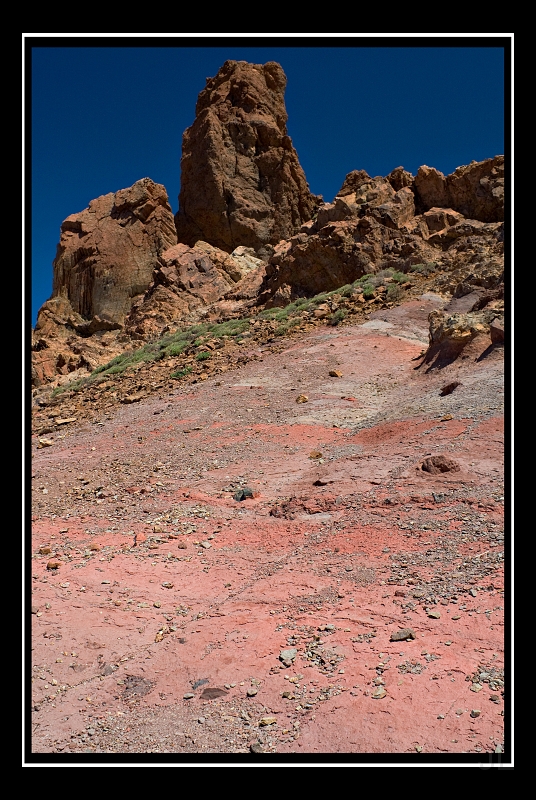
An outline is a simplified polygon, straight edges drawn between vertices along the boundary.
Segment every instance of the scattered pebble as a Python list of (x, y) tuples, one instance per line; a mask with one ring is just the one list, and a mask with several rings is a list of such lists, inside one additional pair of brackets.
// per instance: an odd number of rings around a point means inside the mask
[(276, 717), (270, 716), (266, 716), (261, 718), (259, 722), (259, 726), (263, 727), (268, 726), (275, 724), (277, 721)]

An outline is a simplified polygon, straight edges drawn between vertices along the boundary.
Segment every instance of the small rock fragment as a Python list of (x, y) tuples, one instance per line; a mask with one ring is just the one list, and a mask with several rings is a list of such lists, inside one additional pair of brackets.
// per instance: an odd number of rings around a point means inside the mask
[(330, 370), (328, 374), (329, 374), (330, 377), (342, 377), (343, 373), (338, 370)]
[(461, 385), (462, 384), (458, 381), (453, 381), (443, 386), (440, 393), (441, 396), (445, 396), (451, 394), (457, 387)]
[(203, 691), (199, 697), (203, 700), (210, 700), (225, 696), (229, 693), (223, 689), (215, 687), (206, 687)]
[(422, 464), (421, 469), (431, 474), (437, 474), (447, 472), (453, 472), (460, 471), (460, 467), (458, 463), (452, 459), (443, 455), (439, 455), (435, 456), (432, 456), (425, 459)]
[(300, 394), (296, 399), (296, 403), (304, 403), (308, 402), (308, 396), (304, 395), (305, 394)]
[(275, 717), (271, 716), (266, 716), (262, 718), (261, 718), (259, 722), (259, 726), (269, 726), (274, 724), (278, 721)]
[(481, 712), (480, 710), (474, 709), (472, 711), (471, 709), (470, 715), (472, 718), (476, 718), (480, 716)]
[(371, 697), (374, 699), (381, 699), (385, 697), (387, 693), (383, 687), (384, 686), (380, 686), (372, 692)]
[(390, 637), (390, 641), (394, 642), (399, 641), (403, 641), (416, 638), (415, 632), (410, 628), (406, 628), (393, 632)]
[(242, 501), (248, 498), (253, 498), (254, 494), (251, 488), (246, 486), (240, 489), (232, 496), (235, 501)]
[(289, 648), (291, 649), (286, 649), (281, 651), (279, 657), (283, 663), (288, 662), (292, 662), (296, 658), (298, 650), (294, 648)]

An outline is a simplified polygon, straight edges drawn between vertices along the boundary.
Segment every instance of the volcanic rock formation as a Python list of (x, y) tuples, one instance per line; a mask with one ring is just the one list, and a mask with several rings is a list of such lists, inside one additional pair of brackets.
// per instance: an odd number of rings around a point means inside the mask
[[(32, 337), (32, 386), (70, 382), (121, 354), (182, 325), (241, 317), (254, 307), (285, 306), (293, 300), (335, 290), (365, 275), (372, 276), (366, 294), (384, 304), (402, 297), (403, 273), (438, 274), (433, 288), (453, 297), (443, 316), (430, 320), (430, 343), (424, 363), (434, 367), (450, 359), (482, 332), (499, 345), (504, 339), (503, 264), (504, 156), (459, 167), (449, 176), (423, 165), (414, 176), (399, 166), (385, 177), (371, 177), (363, 170), (350, 171), (331, 204), (311, 194), (286, 128), (284, 97), (286, 77), (277, 62), (258, 65), (228, 60), (199, 95), (194, 123), (184, 134), (179, 212), (174, 220), (165, 188), (146, 177), (126, 189), (94, 199), (87, 209), (64, 220), (55, 261), (52, 297), (41, 307)], [(387, 290), (388, 270), (398, 272), (398, 285)], [(336, 310), (327, 306), (314, 309), (315, 320)]]
[(74, 311), (88, 321), (98, 316), (120, 324), (130, 310), (133, 298), (143, 293), (151, 281), (154, 262), (158, 255), (177, 242), (172, 213), (165, 188), (146, 178), (135, 183), (132, 187), (100, 197), (90, 203), (88, 208), (67, 218), (61, 226), (61, 237), (54, 265), (53, 297), (62, 296), (68, 299)]
[(106, 349), (112, 339), (104, 333), (121, 329), (135, 299), (144, 293), (150, 284), (157, 256), (177, 242), (173, 217), (165, 188), (145, 177), (129, 188), (97, 198), (82, 212), (69, 216), (61, 225), (61, 236), (54, 264), (52, 297), (40, 308), (34, 333), (33, 383), (39, 385), (57, 374), (72, 372), (80, 368), (92, 368), (103, 358), (110, 357), (109, 352), (96, 345), (96, 341), (83, 343), (83, 339), (97, 335)]
[(469, 250), (488, 255), (501, 252), (503, 207), (503, 156), (459, 168), (446, 178), (438, 171), (423, 166), (415, 178), (400, 166), (385, 178), (372, 178), (363, 170), (350, 172), (333, 202), (321, 205), (314, 221), (306, 222), (297, 234), (279, 243), (269, 261), (259, 301), (271, 305), (285, 305), (293, 299), (335, 289), (364, 275), (389, 267), (405, 271), (410, 264), (448, 262), (457, 253)]
[(154, 270), (152, 283), (145, 294), (134, 305), (126, 321), (125, 330), (134, 338), (145, 338), (150, 335), (158, 335), (168, 326), (182, 322), (193, 322), (203, 308), (220, 300), (235, 289), (252, 272), (261, 270), (261, 276), (257, 282), (259, 286), (264, 274), (264, 263), (253, 256), (253, 252), (243, 247), (236, 249), (231, 255), (203, 241), (199, 241), (192, 248), (180, 243), (165, 251), (159, 258)]
[(286, 77), (280, 65), (274, 62), (260, 65), (245, 62), (227, 61), (214, 78), (208, 79), (206, 87), (199, 95), (194, 123), (184, 134), (181, 167), (181, 190), (176, 221), (178, 240), (192, 246), (201, 239), (230, 253), (239, 245), (250, 247), (261, 254), (269, 253), (265, 246), (274, 244), (295, 234), (303, 223), (310, 219), (322, 199), (311, 194), (286, 127), (287, 115), (284, 102)]

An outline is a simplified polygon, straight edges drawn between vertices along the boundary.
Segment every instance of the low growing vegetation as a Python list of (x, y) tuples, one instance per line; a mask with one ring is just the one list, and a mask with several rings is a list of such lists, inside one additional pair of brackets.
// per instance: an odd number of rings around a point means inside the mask
[[(285, 336), (300, 323), (304, 316), (334, 298), (345, 298), (362, 295), (367, 300), (373, 297), (377, 288), (382, 285), (387, 286), (387, 301), (396, 302), (403, 294), (400, 284), (409, 278), (404, 272), (388, 268), (375, 273), (367, 273), (352, 283), (329, 292), (323, 292), (311, 298), (299, 297), (285, 307), (264, 309), (252, 317), (230, 320), (219, 323), (199, 323), (167, 334), (161, 338), (147, 343), (138, 349), (127, 351), (98, 367), (87, 377), (54, 390), (54, 396), (66, 390), (77, 391), (89, 385), (97, 384), (108, 378), (137, 369), (141, 364), (179, 356), (185, 353), (191, 353), (209, 340), (233, 340), (239, 345), (243, 340), (243, 336), (252, 330), (251, 323), (266, 321), (278, 324), (273, 329), (273, 336)], [(408, 267), (408, 272), (426, 276), (437, 269), (437, 264), (430, 262), (425, 264), (416, 264)], [(330, 325), (338, 325), (346, 318), (348, 311), (342, 308), (334, 310), (327, 320)], [(183, 379), (192, 372), (192, 366), (185, 366), (169, 374), (172, 379)], [(213, 355), (208, 349), (194, 353), (195, 360), (201, 362), (210, 359)]]

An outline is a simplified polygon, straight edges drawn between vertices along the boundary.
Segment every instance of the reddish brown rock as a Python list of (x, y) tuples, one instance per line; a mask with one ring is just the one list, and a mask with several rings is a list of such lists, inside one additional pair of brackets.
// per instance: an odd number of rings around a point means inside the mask
[(181, 190), (176, 224), (179, 241), (192, 246), (200, 239), (229, 252), (240, 246), (246, 246), (258, 251), (292, 235), (311, 218), (321, 199), (311, 194), (286, 127), (287, 115), (284, 102), (286, 77), (280, 65), (274, 62), (261, 65), (244, 62), (227, 61), (215, 77), (208, 80), (205, 88), (199, 95), (194, 123), (184, 134), (181, 167)]
[(459, 471), (460, 467), (458, 463), (452, 459), (443, 455), (439, 455), (437, 456), (432, 456), (425, 459), (422, 465), (422, 470), (432, 474), (437, 474), (446, 472)]
[(125, 331), (135, 338), (162, 333), (163, 327), (177, 327), (180, 323), (197, 321), (205, 308), (227, 297), (242, 299), (256, 294), (264, 272), (264, 263), (253, 256), (247, 248), (238, 248), (231, 255), (203, 241), (199, 241), (193, 248), (179, 242), (160, 256), (153, 274), (153, 281), (143, 297), (136, 302), (125, 323)]
[(433, 207), (445, 207), (449, 206), (446, 179), (443, 173), (434, 168), (423, 165), (419, 169), (415, 178), (415, 187), (420, 200), (425, 208), (429, 209)]
[[(490, 335), (490, 326), (498, 314), (495, 302), (491, 302), (489, 306), (479, 311), (473, 311), (465, 313), (452, 313), (435, 310), (429, 314), (429, 345), (422, 364), (429, 364), (433, 367), (443, 367), (457, 359), (464, 349), (475, 340)], [(448, 304), (447, 309), (452, 305)]]
[[(309, 296), (326, 291), (331, 291), (353, 281), (367, 273), (376, 271), (385, 262), (393, 265), (399, 257), (404, 262), (409, 255), (427, 261), (434, 257), (434, 250), (428, 247), (421, 236), (413, 235), (382, 223), (372, 215), (330, 222), (314, 235), (299, 234), (287, 242), (280, 242), (266, 268), (266, 277), (261, 288), (259, 302), (271, 305), (284, 305), (299, 296)], [(380, 209), (378, 213), (395, 213), (393, 203), (390, 209)]]
[[(498, 203), (502, 157), (460, 168), (447, 178), (433, 168), (421, 167), (416, 178), (399, 166), (385, 178), (372, 178), (363, 170), (355, 170), (347, 175), (339, 192), (332, 203), (323, 204), (318, 210), (315, 220), (302, 225), (300, 232), (277, 245), (269, 261), (258, 301), (267, 305), (283, 306), (295, 298), (333, 290), (364, 275), (388, 267), (406, 271), (409, 265), (467, 260), (468, 256), (489, 262), (492, 273), (488, 280), (479, 268), (485, 289), (497, 286), (497, 271), (502, 261), (502, 222), (486, 221), (500, 214), (484, 196), (481, 181), (489, 175), (496, 179), (492, 193)], [(463, 215), (470, 212), (478, 216), (468, 219)]]
[(436, 169), (425, 166), (420, 167), (415, 178), (415, 187), (420, 201), (427, 210), (433, 207), (449, 207), (459, 212), (466, 218), (483, 222), (501, 222), (504, 218), (504, 156), (498, 156), (479, 162), (475, 161), (468, 165), (458, 167), (454, 172), (446, 177)]
[(504, 320), (497, 318), (491, 322), (490, 327), (490, 335), (492, 344), (500, 344), (504, 343)]
[(97, 198), (82, 212), (69, 216), (61, 225), (61, 236), (54, 264), (53, 295), (40, 309), (33, 335), (32, 352), (32, 385), (39, 386), (61, 375), (74, 377), (78, 370), (87, 371), (112, 358), (124, 349), (124, 343), (118, 342), (118, 334), (133, 303), (150, 285), (156, 261), (160, 254), (176, 242), (173, 216), (164, 187), (145, 177), (129, 188)]
[(68, 300), (74, 312), (88, 322), (97, 316), (111, 323), (121, 323), (131, 309), (133, 298), (142, 294), (151, 282), (154, 265), (158, 256), (176, 242), (173, 218), (165, 188), (145, 177), (129, 188), (97, 198), (81, 213), (71, 215), (62, 223), (60, 242), (54, 263), (53, 298), (60, 296)]
[(412, 188), (415, 180), (413, 175), (401, 166), (399, 166), (392, 171), (386, 178), (394, 189), (398, 191), (403, 188), (408, 187)]

